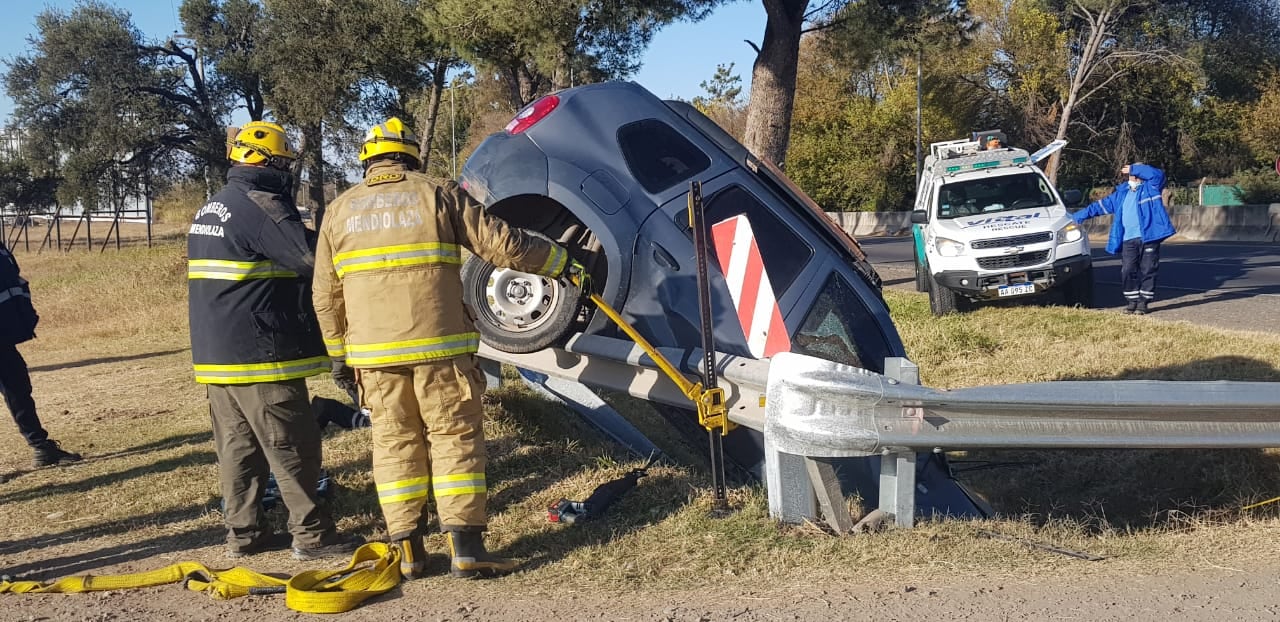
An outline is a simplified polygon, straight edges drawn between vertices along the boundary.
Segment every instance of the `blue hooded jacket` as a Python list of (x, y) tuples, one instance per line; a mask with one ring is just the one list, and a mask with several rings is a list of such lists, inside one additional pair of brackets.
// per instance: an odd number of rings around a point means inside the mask
[[(1161, 195), (1164, 183), (1164, 174), (1160, 169), (1144, 164), (1132, 164), (1129, 174), (1143, 181), (1136, 190), (1138, 201), (1138, 213), (1143, 242), (1155, 242), (1163, 240), (1174, 235), (1175, 230), (1164, 207)], [(1073, 220), (1078, 224), (1097, 216), (1116, 213), (1121, 209), (1130, 190), (1127, 182), (1119, 185), (1113, 193), (1081, 210), (1072, 214)], [(1119, 254), (1123, 239), (1123, 227), (1119, 218), (1113, 218), (1106, 249), (1110, 254)]]

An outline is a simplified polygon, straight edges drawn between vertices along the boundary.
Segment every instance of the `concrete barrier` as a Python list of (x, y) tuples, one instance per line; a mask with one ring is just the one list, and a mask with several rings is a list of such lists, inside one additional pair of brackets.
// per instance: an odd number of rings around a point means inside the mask
[[(1198, 241), (1224, 241), (1280, 243), (1280, 204), (1265, 205), (1205, 206), (1174, 206), (1169, 209), (1171, 219), (1178, 233), (1175, 239)], [(910, 212), (847, 212), (827, 213), (831, 218), (847, 231), (856, 237), (889, 236), (906, 235), (910, 233)], [(1101, 216), (1088, 221), (1085, 226), (1089, 236), (1105, 239), (1109, 232), (1112, 216)]]

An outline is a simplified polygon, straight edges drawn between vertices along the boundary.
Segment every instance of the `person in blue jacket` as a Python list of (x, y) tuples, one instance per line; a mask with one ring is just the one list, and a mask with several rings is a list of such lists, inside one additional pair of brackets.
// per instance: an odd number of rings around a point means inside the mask
[(1165, 178), (1164, 173), (1158, 168), (1140, 162), (1121, 168), (1121, 174), (1129, 175), (1127, 183), (1119, 185), (1113, 193), (1071, 215), (1077, 224), (1097, 216), (1111, 214), (1113, 218), (1106, 249), (1110, 254), (1119, 254), (1122, 258), (1121, 281), (1127, 305), (1123, 313), (1140, 315), (1148, 312), (1148, 303), (1154, 298), (1161, 242), (1175, 234), (1175, 230), (1165, 209), (1161, 195)]

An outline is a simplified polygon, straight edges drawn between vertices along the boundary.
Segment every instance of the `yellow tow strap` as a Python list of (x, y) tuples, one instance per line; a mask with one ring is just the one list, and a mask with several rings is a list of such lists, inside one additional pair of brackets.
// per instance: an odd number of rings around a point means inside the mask
[(287, 608), (306, 613), (339, 613), (352, 610), (366, 600), (389, 591), (400, 583), (400, 550), (385, 543), (365, 543), (356, 551), (345, 569), (325, 571), (305, 571), (287, 579), (278, 578), (240, 567), (216, 571), (198, 562), (180, 562), (167, 567), (147, 572), (116, 575), (67, 577), (48, 584), (35, 581), (0, 581), (0, 593), (76, 593), (149, 587), (185, 581), (186, 589), (207, 593), (214, 599), (225, 600), (249, 595), (285, 593)]

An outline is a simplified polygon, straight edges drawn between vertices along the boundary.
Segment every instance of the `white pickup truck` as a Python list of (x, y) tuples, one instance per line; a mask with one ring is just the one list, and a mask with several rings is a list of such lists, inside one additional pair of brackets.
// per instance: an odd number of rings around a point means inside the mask
[(1092, 306), (1093, 279), (1088, 235), (1070, 219), (1066, 205), (1079, 203), (1080, 191), (1071, 189), (1061, 196), (1036, 164), (1065, 145), (1067, 141), (1057, 141), (1031, 155), (1023, 149), (1005, 147), (1004, 135), (998, 131), (975, 133), (974, 139), (933, 143), (924, 166), (912, 215), (917, 290), (929, 292), (932, 313), (941, 315), (965, 308), (976, 302), (1041, 294), (1059, 288), (1068, 305)]

